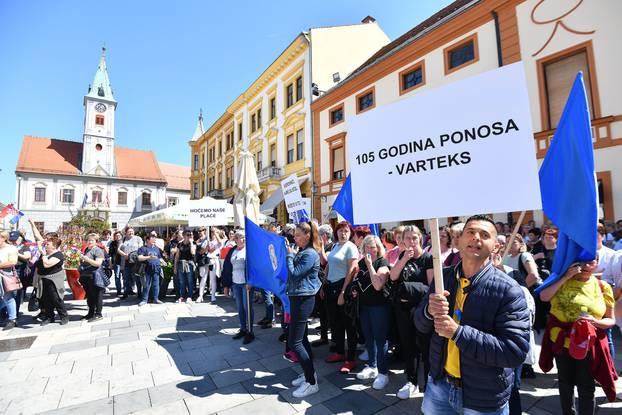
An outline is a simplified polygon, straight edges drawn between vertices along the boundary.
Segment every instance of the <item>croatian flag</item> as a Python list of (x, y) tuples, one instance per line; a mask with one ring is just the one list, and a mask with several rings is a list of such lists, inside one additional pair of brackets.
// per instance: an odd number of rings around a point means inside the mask
[(559, 229), (558, 245), (552, 267), (552, 273), (536, 291), (537, 293), (559, 280), (574, 262), (592, 261), (596, 256), (598, 213), (598, 204), (589, 108), (583, 80), (583, 75), (580, 71), (575, 80), (556, 131), (539, 173), (543, 211)]
[(10, 204), (4, 207), (0, 213), (0, 219), (8, 220), (11, 225), (15, 225), (19, 222), (20, 218), (24, 216), (24, 214), (13, 206), (13, 204)]
[[(352, 194), (352, 190), (350, 178), (350, 174), (349, 173), (338, 195), (333, 203), (332, 208), (336, 211), (347, 221), (354, 227), (359, 226), (354, 224), (353, 217)], [(376, 224), (363, 225), (368, 226), (372, 232), (372, 234), (379, 237), (380, 235), (379, 226)]]

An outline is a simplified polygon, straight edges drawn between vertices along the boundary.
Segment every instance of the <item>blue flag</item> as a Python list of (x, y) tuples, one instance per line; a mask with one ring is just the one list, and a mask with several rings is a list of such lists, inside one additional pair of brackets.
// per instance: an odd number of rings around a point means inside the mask
[(258, 226), (245, 216), (246, 250), (246, 265), (248, 278), (248, 282), (251, 286), (261, 288), (271, 292), (278, 296), (283, 304), (285, 311), (289, 313), (289, 300), (286, 294), (286, 282), (287, 278), (286, 257), (287, 251), (284, 237), (267, 231)]
[[(347, 221), (354, 227), (361, 225), (355, 225), (353, 219), (352, 189), (350, 179), (350, 175), (349, 173), (338, 194), (333, 203), (332, 208), (336, 211)], [(380, 236), (379, 228), (377, 224), (362, 225), (368, 227), (372, 230), (372, 234), (376, 236)]]
[(573, 262), (593, 260), (596, 256), (598, 215), (598, 198), (597, 194), (590, 117), (583, 79), (583, 74), (579, 72), (574, 82), (556, 131), (539, 172), (543, 211), (559, 229), (558, 244), (552, 268), (552, 273), (535, 292), (539, 292), (560, 279)]
[(305, 222), (309, 222), (310, 220), (309, 216), (305, 208), (301, 210), (293, 212), (293, 219), (295, 224), (299, 224)]

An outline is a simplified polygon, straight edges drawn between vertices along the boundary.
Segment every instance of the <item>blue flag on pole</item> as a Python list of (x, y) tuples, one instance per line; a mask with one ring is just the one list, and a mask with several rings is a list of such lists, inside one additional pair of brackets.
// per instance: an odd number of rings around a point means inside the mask
[(286, 294), (286, 282), (287, 278), (286, 257), (287, 251), (284, 237), (274, 234), (263, 229), (245, 217), (246, 249), (246, 265), (248, 278), (248, 282), (251, 286), (261, 288), (271, 292), (278, 296), (283, 304), (285, 311), (289, 313), (289, 300)]
[[(352, 190), (350, 178), (350, 174), (349, 173), (346, 179), (333, 203), (332, 208), (336, 211), (347, 221), (355, 227), (361, 225), (355, 225), (353, 219)], [(380, 237), (379, 227), (376, 223), (367, 225), (371, 230), (373, 235)]]
[(590, 117), (583, 79), (583, 74), (579, 72), (574, 82), (556, 131), (539, 172), (542, 203), (544, 212), (559, 229), (558, 244), (552, 268), (552, 273), (535, 292), (539, 292), (560, 279), (573, 262), (593, 260), (596, 256), (598, 215), (598, 198), (596, 184)]

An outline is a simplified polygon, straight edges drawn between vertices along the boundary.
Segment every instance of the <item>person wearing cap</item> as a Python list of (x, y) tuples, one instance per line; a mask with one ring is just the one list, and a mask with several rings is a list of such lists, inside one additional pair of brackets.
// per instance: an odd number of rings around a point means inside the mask
[[(558, 372), (558, 384), (561, 409), (564, 414), (575, 414), (574, 395), (575, 386), (578, 392), (578, 414), (594, 414), (595, 404), (595, 380), (599, 382), (609, 399), (615, 399), (615, 389), (614, 380), (617, 378), (607, 342), (605, 330), (615, 325), (613, 292), (610, 286), (597, 279), (593, 274), (598, 265), (597, 259), (591, 261), (572, 264), (562, 278), (540, 292), (540, 299), (551, 302), (551, 308), (547, 326), (543, 337), (539, 365), (545, 373), (552, 369), (554, 359)], [(573, 357), (577, 343), (571, 340), (571, 331), (578, 320), (583, 320), (594, 326), (597, 338), (589, 349), (585, 358), (579, 359)]]

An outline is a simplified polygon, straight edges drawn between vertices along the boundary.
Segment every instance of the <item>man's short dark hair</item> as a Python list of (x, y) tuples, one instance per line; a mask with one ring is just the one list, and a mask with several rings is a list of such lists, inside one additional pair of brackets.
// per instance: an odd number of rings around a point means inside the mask
[(472, 221), (484, 221), (490, 223), (496, 231), (495, 223), (489, 216), (480, 214), (476, 214), (478, 215), (473, 215), (468, 218), (465, 223), (465, 228), (467, 227), (469, 222)]
[(536, 237), (540, 238), (542, 233), (540, 228), (537, 227), (533, 227), (535, 228), (530, 229), (528, 233), (533, 233)]

